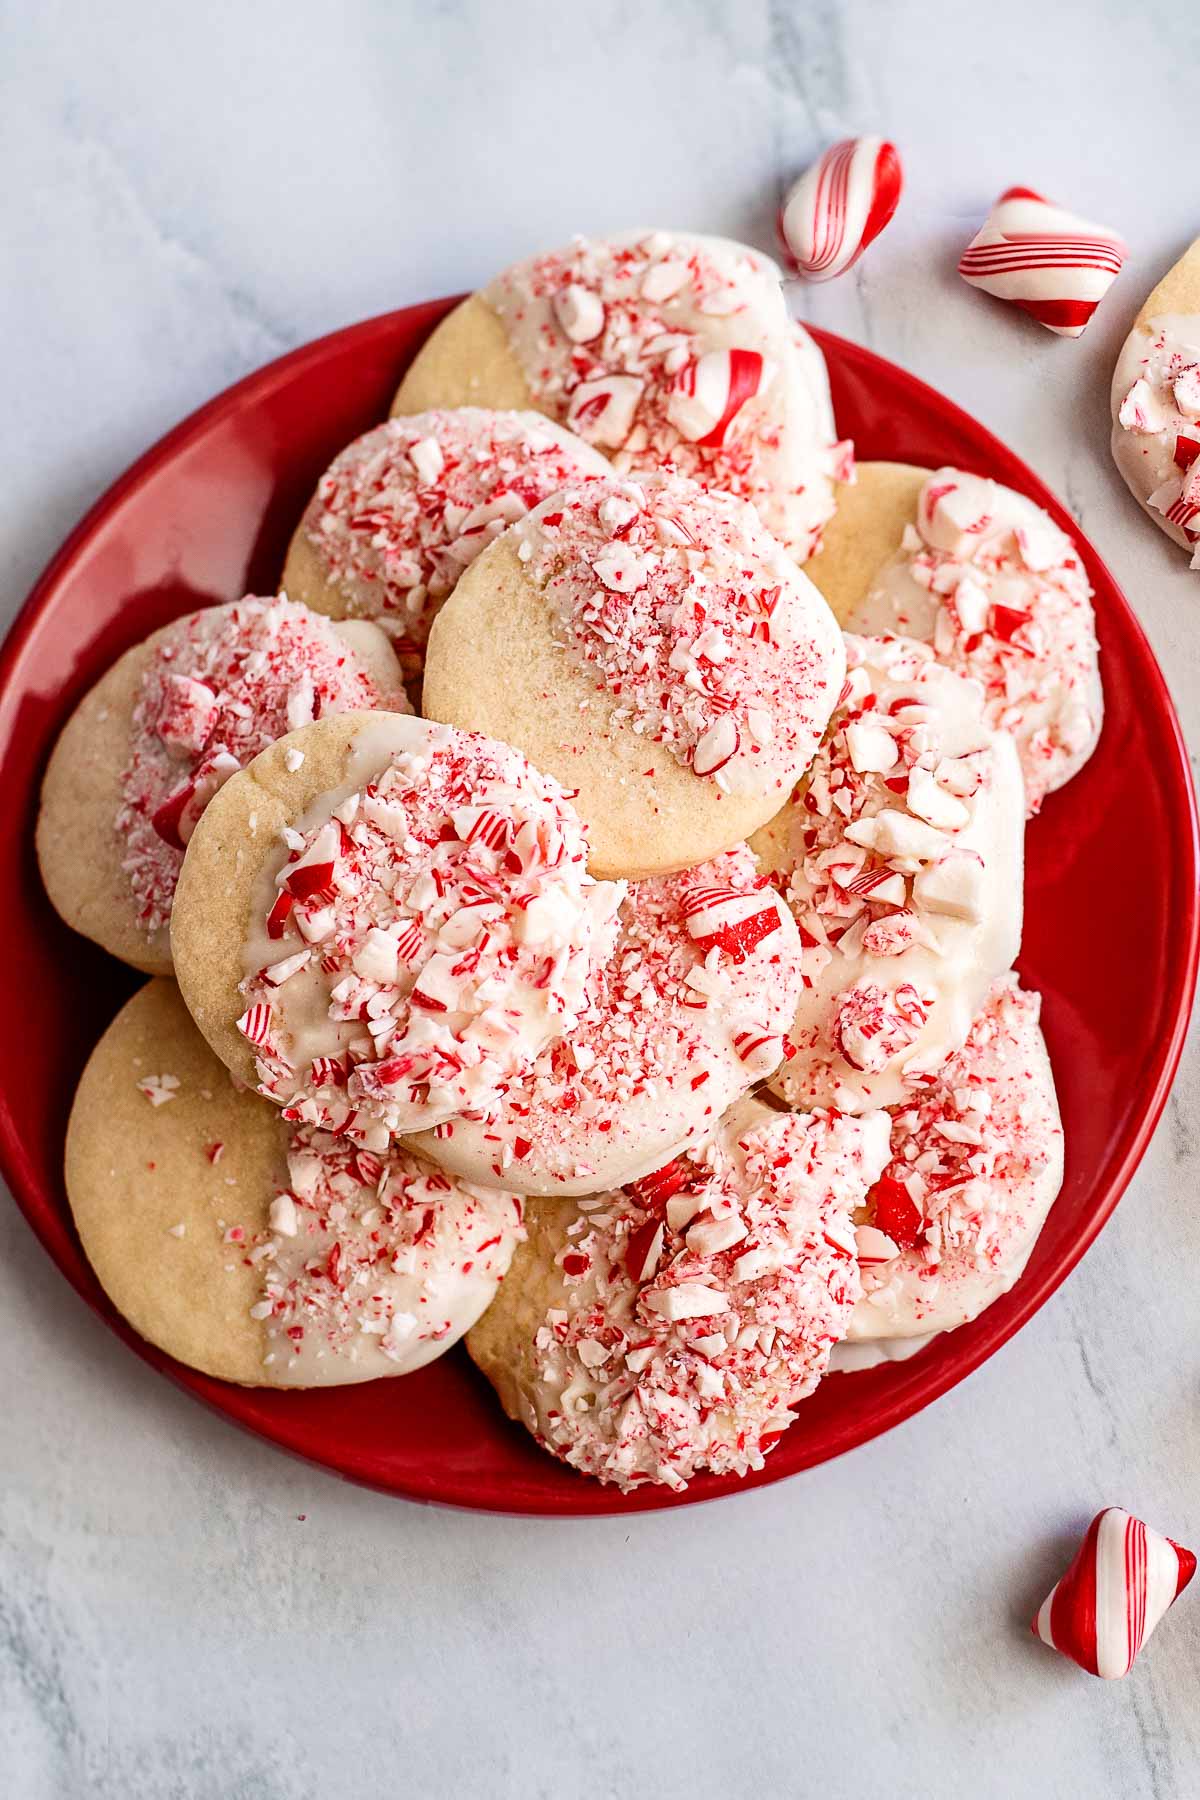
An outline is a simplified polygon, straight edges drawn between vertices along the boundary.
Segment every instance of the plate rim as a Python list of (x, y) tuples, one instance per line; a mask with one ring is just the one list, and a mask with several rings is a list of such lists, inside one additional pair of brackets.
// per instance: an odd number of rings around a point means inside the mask
[[(1174, 754), (1170, 765), (1187, 830), (1176, 851), (1172, 902), (1181, 905), (1185, 942), (1170, 1031), (1160, 1042), (1145, 1083), (1143, 1110), (1122, 1145), (1101, 1204), (1094, 1205), (1064, 1254), (1032, 1281), (1024, 1274), (1008, 1295), (1020, 1296), (999, 1332), (984, 1333), (943, 1370), (931, 1369), (919, 1399), (900, 1390), (823, 1452), (776, 1474), (770, 1457), (762, 1470), (708, 1492), (674, 1494), (641, 1487), (624, 1496), (580, 1478), (580, 1493), (568, 1509), (549, 1496), (510, 1505), (470, 1496), (423, 1491), (415, 1484), (373, 1479), (336, 1450), (318, 1455), (250, 1418), (236, 1402), (260, 1392), (216, 1382), (142, 1339), (102, 1295), (102, 1305), (61, 1260), (40, 1217), (47, 1200), (33, 1172), (25, 1167), (20, 1136), (5, 1094), (0, 1096), (0, 1170), (25, 1221), (57, 1269), (106, 1326), (147, 1363), (230, 1423), (302, 1461), (390, 1497), (500, 1516), (575, 1518), (620, 1516), (709, 1503), (787, 1480), (885, 1434), (949, 1393), (1016, 1335), (1077, 1267), (1118, 1206), (1157, 1128), (1182, 1057), (1191, 1018), (1200, 961), (1200, 823), (1193, 772), (1178, 712), (1148, 636), (1119, 583), (1062, 503), (1029, 464), (964, 408), (895, 362), (842, 336), (802, 322), (822, 349), (831, 348), (842, 363), (868, 370), (879, 365), (918, 402), (930, 401), (941, 418), (965, 432), (1017, 476), (1071, 537), (1091, 570), (1099, 572), (1124, 613)], [(243, 399), (259, 400), (280, 382), (291, 381), (307, 362), (322, 366), (340, 348), (386, 339), (401, 321), (423, 313), (431, 327), (465, 296), (456, 295), (401, 307), (337, 328), (272, 359), (206, 400), (158, 438), (102, 491), (53, 553), (21, 604), (0, 647), (0, 737), (7, 738), (13, 686), (34, 629), (94, 533), (133, 494), (206, 429), (211, 418), (227, 416)]]

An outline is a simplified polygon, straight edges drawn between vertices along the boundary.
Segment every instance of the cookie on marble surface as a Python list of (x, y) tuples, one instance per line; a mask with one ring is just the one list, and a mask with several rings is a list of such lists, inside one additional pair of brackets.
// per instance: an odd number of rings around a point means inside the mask
[(1161, 530), (1192, 553), (1191, 568), (1200, 568), (1200, 404), (1200, 238), (1156, 285), (1140, 310), (1118, 360), (1111, 387), (1112, 451), (1118, 468), (1134, 496)]
[(166, 626), (123, 655), (79, 704), (58, 740), (44, 779), (36, 837), (38, 857), (49, 898), (67, 923), (122, 960), (148, 973), (171, 973), (169, 925), (173, 896), (187, 841), (204, 806), (226, 778), (285, 732), (317, 716), (375, 707), (408, 708), (396, 659), (383, 633), (362, 620), (336, 625), (285, 599), (250, 599), (201, 610)]
[(1074, 543), (1039, 506), (998, 483), (954, 469), (929, 471), (900, 464), (859, 464), (857, 484), (849, 489), (810, 572), (847, 630), (868, 635), (894, 633), (931, 643), (941, 663), (981, 684), (984, 716), (992, 728), (1010, 731), (1018, 745), (1030, 814), (1080, 770), (1096, 748), (1103, 720), (1103, 697), (1090, 584)]
[(426, 714), (515, 744), (572, 790), (589, 829), (592, 869), (602, 875), (644, 876), (678, 871), (728, 849), (766, 822), (809, 765), (838, 694), (845, 666), (841, 633), (819, 593), (765, 529), (749, 504), (672, 474), (625, 479), (614, 474), (567, 490), (536, 507), (474, 562), (437, 618), (428, 644), (423, 703)]
[(428, 721), (380, 712), (320, 720), (266, 750), (215, 797), (190, 840), (171, 925), (176, 974), (194, 1018), (227, 1067), (300, 1120), (343, 1132), (354, 1142), (382, 1151), (392, 1137), (496, 1105), (501, 1085), (529, 1067), (543, 1048), (573, 1029), (585, 1004), (590, 976), (611, 950), (623, 888), (588, 875), (586, 833), (562, 788), (507, 745)]
[(824, 361), (812, 338), (788, 317), (777, 267), (758, 252), (729, 240), (657, 231), (590, 240), (585, 237), (508, 269), (449, 315), (422, 348), (400, 386), (392, 412), (408, 413), (456, 405), (538, 408), (606, 453), (622, 474), (669, 466), (753, 502), (769, 528), (799, 561), (811, 554), (834, 507), (834, 483), (847, 469), (846, 447), (837, 445)]
[(395, 418), (358, 438), (336, 457), (320, 481), (291, 541), (281, 583), (288, 595), (333, 618), (360, 617), (375, 620), (388, 632), (409, 682), (419, 682), (429, 630), (436, 613), (466, 567), (506, 527), (555, 490), (610, 468), (604, 457), (536, 411), (506, 412), (464, 407)]
[(98, 1044), (81, 1078), (68, 1127), (65, 1167), (68, 1196), (84, 1250), (111, 1301), (141, 1336), (192, 1368), (239, 1384), (290, 1387), (338, 1385), (411, 1372), (447, 1350), (490, 1304), (520, 1236), (520, 1203), (507, 1193), (468, 1189), (402, 1149), (379, 1157), (307, 1127), (289, 1128), (274, 1108), (234, 1085), (193, 1024), (173, 982), (151, 981), (127, 1003)]
[(544, 1448), (581, 1472), (628, 1491), (648, 1481), (680, 1490), (697, 1474), (742, 1475), (758, 1467), (795, 1415), (793, 1408), (817, 1386), (860, 1294), (851, 1215), (887, 1161), (888, 1123), (881, 1112), (856, 1120), (832, 1114), (782, 1114), (748, 1098), (735, 1107), (709, 1141), (631, 1189), (572, 1202), (537, 1200), (528, 1203), (528, 1236), (495, 1303), (467, 1338), (470, 1354), (495, 1387), (508, 1415), (526, 1426)]

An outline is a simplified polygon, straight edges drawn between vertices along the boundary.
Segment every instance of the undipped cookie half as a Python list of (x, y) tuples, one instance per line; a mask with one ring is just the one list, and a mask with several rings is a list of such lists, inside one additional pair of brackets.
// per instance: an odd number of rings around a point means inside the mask
[(66, 1183), (75, 1221), (88, 1259), (113, 1303), (142, 1337), (193, 1368), (240, 1384), (291, 1387), (338, 1385), (411, 1372), (443, 1353), (477, 1320), (494, 1296), (521, 1234), (520, 1203), (507, 1193), (470, 1189), (401, 1149), (379, 1157), (307, 1127), (290, 1130), (276, 1110), (234, 1084), (196, 1030), (173, 983), (155, 980), (128, 1002), (94, 1050), (77, 1090), (66, 1139)]

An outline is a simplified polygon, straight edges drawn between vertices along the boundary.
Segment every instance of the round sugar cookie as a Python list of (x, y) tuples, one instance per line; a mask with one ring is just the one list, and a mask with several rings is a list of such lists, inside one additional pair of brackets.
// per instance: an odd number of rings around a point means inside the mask
[(834, 483), (849, 472), (848, 445), (837, 445), (824, 360), (812, 339), (787, 314), (778, 268), (760, 253), (730, 240), (645, 230), (606, 239), (576, 238), (570, 245), (514, 265), (448, 316), (418, 354), (395, 397), (394, 414), (460, 405), (539, 409), (604, 452), (623, 474), (670, 467), (751, 502), (786, 549), (801, 562), (815, 549), (834, 506)]
[(476, 559), (437, 618), (428, 645), (423, 702), (425, 714), (514, 743), (578, 794), (597, 874), (643, 876), (684, 869), (733, 846), (767, 821), (803, 773), (818, 745), (844, 676), (844, 650), (836, 622), (817, 590), (776, 544), (747, 503), (669, 474), (629, 481), (614, 475), (565, 490), (538, 506)]
[(901, 1339), (952, 1329), (971, 1320), (1011, 1288), (1023, 1270), (1062, 1183), (1064, 1143), (1051, 1066), (1039, 1025), (1040, 996), (1023, 990), (1012, 973), (994, 983), (965, 1043), (929, 1088), (914, 1094), (908, 1105), (891, 1110), (891, 1158), (857, 1217), (856, 1241), (863, 1291), (846, 1333), (850, 1341)]
[(289, 596), (332, 618), (361, 617), (378, 621), (388, 633), (410, 683), (419, 681), (429, 627), (462, 572), (492, 539), (550, 493), (610, 467), (600, 454), (535, 411), (501, 412), (466, 407), (397, 417), (363, 435), (340, 453), (323, 476), (291, 540), (281, 584)]
[(422, 1153), (469, 1178), (538, 1194), (587, 1194), (635, 1180), (708, 1132), (736, 1098), (775, 1069), (781, 1060), (803, 980), (800, 935), (788, 910), (758, 874), (752, 852), (744, 845), (686, 873), (631, 884), (620, 909), (617, 943), (592, 980), (587, 1006), (571, 1036), (543, 1051), (530, 1070), (507, 1083), (498, 1112), (491, 1119), (458, 1118), (412, 1140)]
[(1200, 386), (1200, 238), (1157, 284), (1140, 310), (1116, 364), (1111, 388), (1112, 452), (1121, 475), (1150, 518), (1177, 543), (1192, 551), (1192, 569), (1200, 568)]
[(65, 1164), (69, 1200), (85, 1252), (109, 1298), (141, 1336), (194, 1369), (244, 1385), (314, 1388), (407, 1373), (434, 1359), (458, 1340), (492, 1300), (521, 1234), (520, 1202), (508, 1193), (469, 1189), (402, 1149), (378, 1156), (306, 1127), (289, 1128), (275, 1109), (235, 1086), (192, 1023), (173, 982), (151, 981), (126, 1004), (95, 1049), (80, 1081), (68, 1127)]
[(1104, 707), (1090, 583), (1072, 542), (1035, 503), (997, 483), (953, 469), (929, 471), (898, 464), (862, 464), (810, 572), (847, 630), (872, 636), (894, 633), (931, 643), (944, 665), (981, 683), (986, 722), (1013, 735), (1020, 753), (1029, 813), (1037, 813), (1046, 794), (1065, 784), (1088, 760), (1099, 738)]
[(285, 732), (318, 716), (382, 706), (407, 711), (400, 670), (386, 637), (373, 625), (357, 620), (338, 626), (287, 600), (249, 598), (231, 605), (207, 608), (171, 623), (123, 655), (80, 703), (60, 735), (44, 779), (36, 836), (38, 858), (48, 895), (65, 922), (122, 960), (149, 973), (171, 973), (168, 919), (187, 840), (204, 805), (225, 779)]
[(754, 846), (794, 912), (804, 946), (804, 985), (790, 1034), (793, 1053), (770, 1081), (774, 1090), (792, 1106), (833, 1106), (852, 1112), (899, 1104), (926, 1085), (964, 1041), (993, 981), (1013, 964), (1021, 938), (1024, 825), (1023, 787), (1013, 740), (982, 723), (977, 685), (937, 663), (930, 646), (899, 638), (850, 638), (846, 639), (849, 668), (843, 697), (805, 784)]
[(468, 1351), (496, 1388), (504, 1408), (548, 1450), (581, 1472), (627, 1491), (648, 1481), (682, 1489), (699, 1472), (738, 1476), (757, 1468), (826, 1370), (832, 1345), (844, 1334), (860, 1291), (851, 1218), (888, 1158), (888, 1121), (882, 1113), (856, 1120), (823, 1113), (787, 1115), (747, 1099), (733, 1109), (711, 1140), (652, 1177), (638, 1193), (609, 1193), (571, 1203), (537, 1200), (528, 1203), (528, 1236), (496, 1301), (468, 1337)]
[(586, 833), (562, 789), (509, 746), (412, 717), (374, 712), (322, 720), (272, 746), (220, 790), (191, 838), (171, 924), (177, 979), (200, 1029), (230, 1069), (284, 1109), (287, 1118), (335, 1130), (369, 1149), (384, 1149), (392, 1137), (498, 1104), (500, 1089), (578, 1021), (593, 970), (610, 953), (623, 889), (588, 875)]

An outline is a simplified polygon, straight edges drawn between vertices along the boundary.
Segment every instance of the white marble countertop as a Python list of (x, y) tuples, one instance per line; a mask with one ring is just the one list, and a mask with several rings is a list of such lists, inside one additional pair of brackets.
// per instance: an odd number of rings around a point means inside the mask
[[(10, 1205), (0, 1203), (0, 1790), (18, 1800), (298, 1800), (302, 1795), (780, 1795), (1167, 1800), (1200, 1788), (1200, 1601), (1179, 1607), (1127, 1683), (1096, 1684), (1030, 1641), (1026, 1622), (1094, 1508), (1118, 1500), (1195, 1545), (1200, 1535), (1197, 1263), (1200, 1258), (1200, 1066), (1192, 1049), (1143, 1168), (1097, 1248), (1031, 1326), (964, 1386), (883, 1440), (795, 1480), (712, 1507), (612, 1522), (515, 1521), (424, 1510), (350, 1488), (238, 1434), (139, 1364), (77, 1302)], [(470, 286), (516, 255), (573, 233), (645, 222), (717, 230), (768, 246), (780, 182), (835, 135), (881, 129), (903, 147), (909, 185), (897, 220), (854, 276), (799, 297), (803, 312), (909, 366), (994, 428), (1063, 495), (1125, 586), (1166, 669), (1193, 744), (1200, 744), (1200, 581), (1125, 496), (1105, 451), (1107, 374), (1140, 297), (1199, 228), (1200, 114), (1178, 105), (1167, 143), (1143, 124), (1149, 94), (1187, 97), (1200, 79), (1200, 14), (1174, 0), (1038, 1), (824, 0), (489, 6), (485, 0), (281, 0), (90, 7), (52, 0), (0, 11), (5, 487), (0, 532), (6, 615), (83, 508), (163, 429), (237, 376), (312, 335), (393, 305)], [(1131, 261), (1082, 342), (1061, 341), (963, 287), (952, 261), (1003, 186), (1028, 182), (1128, 234)]]

